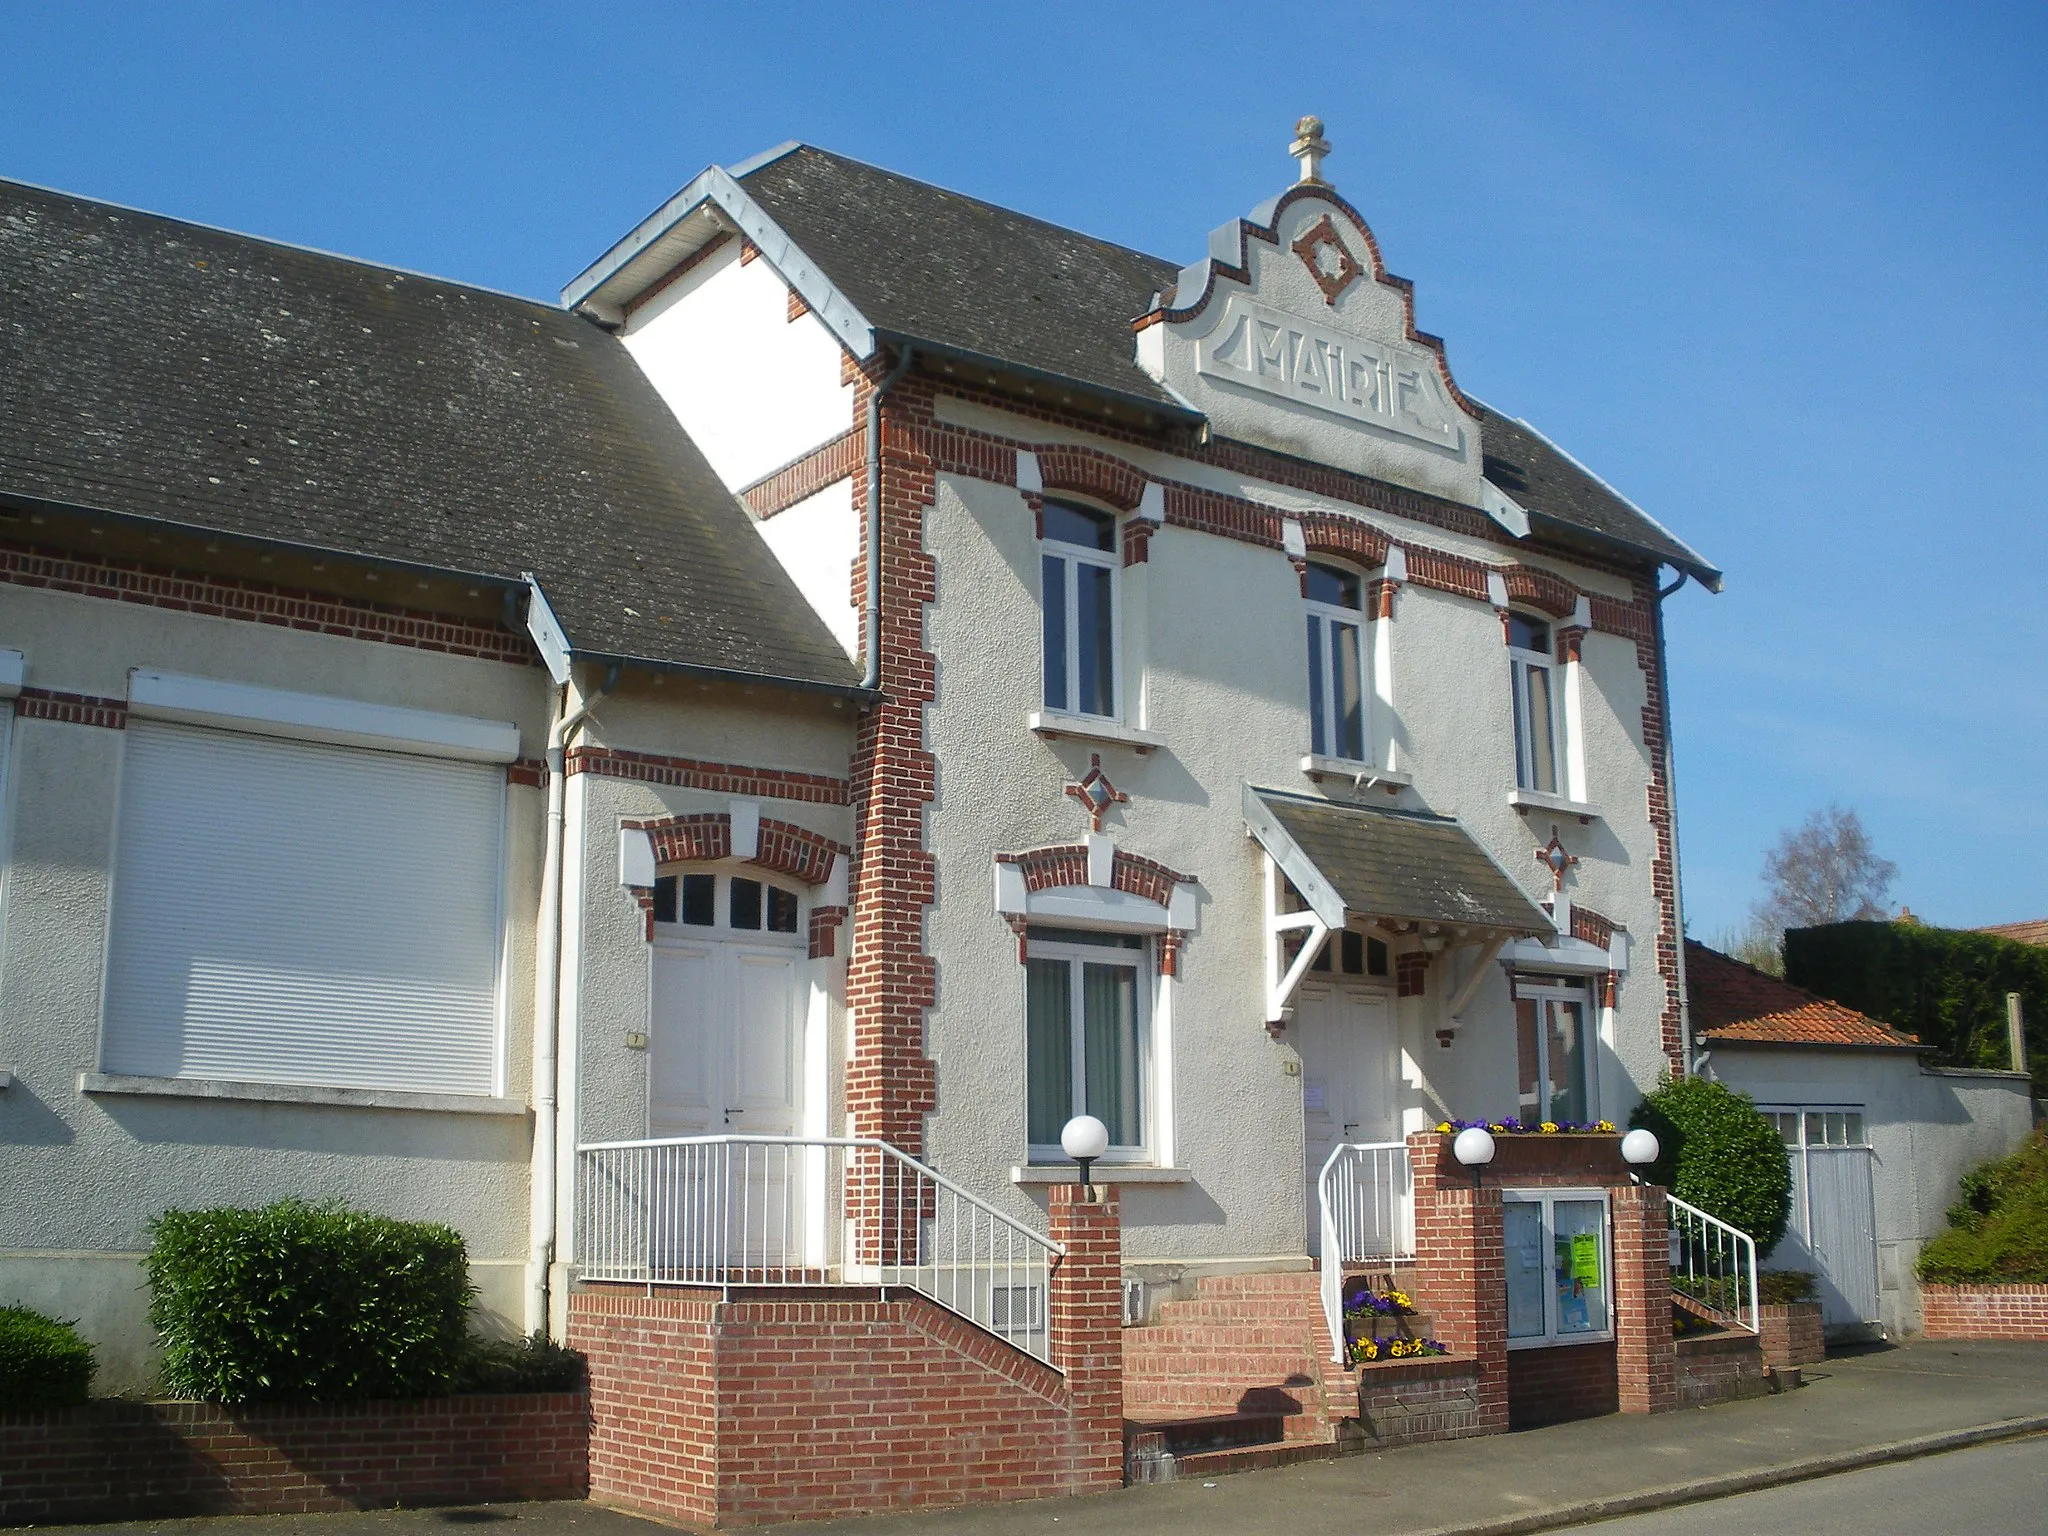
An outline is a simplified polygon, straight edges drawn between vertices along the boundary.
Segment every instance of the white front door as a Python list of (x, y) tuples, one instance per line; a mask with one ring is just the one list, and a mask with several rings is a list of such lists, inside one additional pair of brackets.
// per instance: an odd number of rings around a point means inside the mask
[(1396, 1045), (1390, 1001), (1384, 991), (1333, 980), (1306, 980), (1298, 990), (1294, 1026), (1302, 1068), (1307, 1228), (1310, 1254), (1320, 1253), (1318, 1177), (1332, 1150), (1339, 1144), (1396, 1140), (1399, 1134), (1395, 1087)]
[[(650, 1064), (649, 1133), (654, 1138), (727, 1135), (782, 1137), (801, 1133), (806, 983), (801, 949), (710, 939), (662, 938), (655, 946)], [(817, 1220), (806, 1191), (823, 1194), (822, 1167), (817, 1150), (774, 1144), (739, 1143), (691, 1149), (674, 1164), (678, 1185), (660, 1245), (672, 1266), (737, 1263), (749, 1269), (816, 1262)]]
[(800, 1129), (806, 987), (798, 949), (691, 939), (658, 943), (654, 951), (653, 1022), (650, 1044), (649, 1135), (659, 1138), (723, 1134), (794, 1136)]

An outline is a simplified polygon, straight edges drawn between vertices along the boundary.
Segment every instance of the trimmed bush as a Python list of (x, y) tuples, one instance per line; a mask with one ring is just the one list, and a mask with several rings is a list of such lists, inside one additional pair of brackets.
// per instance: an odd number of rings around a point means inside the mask
[(1787, 980), (1919, 1036), (1943, 1065), (1997, 1069), (2009, 1066), (2005, 995), (2020, 992), (2035, 1093), (2048, 1093), (2048, 949), (1995, 935), (1930, 927), (1915, 922), (1843, 922), (1788, 931), (1783, 942)]
[(529, 1337), (515, 1340), (487, 1339), (472, 1334), (466, 1341), (454, 1382), (454, 1391), (461, 1394), (490, 1394), (574, 1391), (584, 1383), (584, 1356), (549, 1339), (544, 1332), (537, 1331)]
[(164, 1346), (163, 1382), (173, 1393), (223, 1403), (263, 1401), (334, 1402), (438, 1396), (449, 1391), (462, 1356), (470, 1296), (464, 1240), (446, 1225), (399, 1221), (343, 1207), (286, 1200), (261, 1210), (223, 1209), (166, 1212), (152, 1224), (153, 1245), (145, 1266), (151, 1293), (150, 1315)]
[(1758, 1276), (1759, 1301), (1763, 1305), (1788, 1305), (1813, 1299), (1816, 1287), (1816, 1276), (1811, 1272), (1791, 1270), (1761, 1271)]
[(1790, 1211), (1792, 1180), (1788, 1154), (1776, 1128), (1756, 1109), (1752, 1099), (1713, 1080), (1694, 1077), (1662, 1082), (1630, 1115), (1630, 1125), (1649, 1128), (1659, 1139), (1660, 1154), (1648, 1177), (1689, 1203), (1748, 1234), (1755, 1241), (1760, 1260), (1782, 1239)]
[(1976, 1169), (1961, 1180), (1961, 1199), (1948, 1213), (1950, 1226), (1923, 1247), (1917, 1266), (1919, 1277), (1929, 1283), (1977, 1285), (2048, 1284), (2048, 1130), (2037, 1130), (2016, 1153)]
[(0, 1307), (0, 1413), (34, 1411), (77, 1406), (86, 1402), (95, 1365), (93, 1346), (78, 1334), (74, 1326), (22, 1306)]

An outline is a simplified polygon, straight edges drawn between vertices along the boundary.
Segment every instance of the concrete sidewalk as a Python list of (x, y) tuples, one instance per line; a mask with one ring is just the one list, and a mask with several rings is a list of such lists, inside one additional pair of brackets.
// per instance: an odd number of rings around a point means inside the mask
[[(1439, 1536), (1546, 1530), (1612, 1514), (1681, 1503), (2048, 1428), (2048, 1346), (1995, 1343), (1917, 1343), (1836, 1358), (1807, 1372), (1809, 1384), (1793, 1394), (1651, 1417), (1615, 1416), (1514, 1434), (1416, 1447), (1215, 1479), (1136, 1488), (1099, 1496), (819, 1523), (802, 1527), (803, 1536), (1291, 1536), (1320, 1532)], [(488, 1509), (157, 1522), (90, 1528), (106, 1532), (172, 1531), (178, 1536), (278, 1536), (299, 1531), (325, 1536), (414, 1536), (460, 1524), (502, 1525), (506, 1536), (648, 1536), (656, 1527), (587, 1504), (531, 1504)]]

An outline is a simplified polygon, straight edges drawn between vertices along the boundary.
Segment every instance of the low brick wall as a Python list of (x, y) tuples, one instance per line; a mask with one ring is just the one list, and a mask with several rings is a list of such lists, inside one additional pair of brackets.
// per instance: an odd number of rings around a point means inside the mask
[(1678, 1401), (1681, 1406), (1691, 1407), (1761, 1395), (1769, 1390), (1764, 1374), (1764, 1354), (1757, 1337), (1746, 1333), (1721, 1333), (1677, 1339), (1676, 1352)]
[(1766, 1366), (1774, 1371), (1820, 1363), (1825, 1358), (1825, 1339), (1820, 1302), (1801, 1302), (1790, 1304), (1761, 1306), (1759, 1310), (1759, 1337)]
[(586, 1489), (588, 1409), (581, 1392), (468, 1397), (340, 1405), (267, 1404), (232, 1407), (190, 1402), (98, 1402), (74, 1409), (0, 1416), (0, 1525), (211, 1515), (297, 1513), (517, 1499), (584, 1497)]
[(1481, 1417), (1478, 1387), (1478, 1362), (1467, 1357), (1444, 1356), (1370, 1364), (1347, 1368), (1332, 1363), (1324, 1365), (1329, 1406), (1339, 1442), (1383, 1446), (1467, 1437), (1487, 1432)]
[(1509, 1386), (1509, 1424), (1514, 1430), (1620, 1412), (1616, 1344), (1604, 1343), (1511, 1350), (1507, 1355)]
[(2034, 1285), (1990, 1286), (1922, 1285), (1923, 1334), (1930, 1339), (1998, 1339), (2048, 1341), (2048, 1286)]

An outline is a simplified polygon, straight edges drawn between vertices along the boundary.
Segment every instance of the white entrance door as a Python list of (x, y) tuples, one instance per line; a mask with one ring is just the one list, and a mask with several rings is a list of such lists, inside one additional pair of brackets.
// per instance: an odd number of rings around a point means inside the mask
[(1881, 1317), (1874, 1212), (1874, 1152), (1865, 1140), (1864, 1115), (1860, 1109), (1799, 1107), (1767, 1110), (1786, 1143), (1793, 1176), (1793, 1200), (1786, 1235), (1767, 1261), (1771, 1269), (1804, 1269), (1815, 1275), (1826, 1327), (1876, 1323)]
[(1342, 1143), (1389, 1141), (1398, 1137), (1395, 1085), (1396, 1043), (1390, 1003), (1384, 992), (1334, 980), (1306, 980), (1298, 990), (1294, 1025), (1302, 1067), (1307, 1233), (1309, 1253), (1320, 1253), (1321, 1230), (1317, 1180), (1333, 1148)]
[[(658, 940), (654, 951), (653, 1014), (650, 1044), (650, 1135), (657, 1138), (717, 1135), (791, 1136), (802, 1126), (803, 1041), (807, 990), (800, 949), (694, 938)], [(715, 1254), (749, 1266), (795, 1263), (808, 1245), (805, 1189), (819, 1187), (815, 1158), (798, 1147), (740, 1143), (692, 1152), (683, 1162), (672, 1247), (700, 1264)]]

